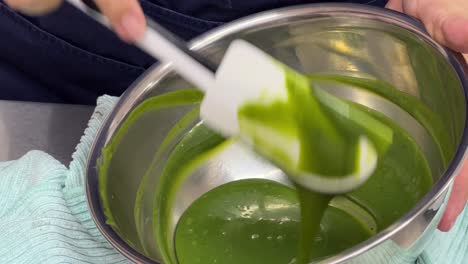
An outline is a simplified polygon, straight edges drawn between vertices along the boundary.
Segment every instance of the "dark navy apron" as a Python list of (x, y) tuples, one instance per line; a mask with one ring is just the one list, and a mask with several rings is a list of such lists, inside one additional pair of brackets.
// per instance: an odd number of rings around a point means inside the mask
[[(66, 4), (52, 14), (42, 17), (26, 17), (12, 11), (0, 0), (0, 99), (85, 104), (95, 104), (97, 97), (103, 94), (119, 95), (146, 69), (153, 64), (154, 60), (135, 48), (121, 42), (114, 34)], [(159, 0), (140, 0), (145, 13), (185, 39), (189, 39), (231, 20), (253, 13), (277, 7), (314, 2), (326, 2), (328, 1), (298, 0)], [(352, 2), (384, 6), (387, 0), (357, 0), (340, 2)]]

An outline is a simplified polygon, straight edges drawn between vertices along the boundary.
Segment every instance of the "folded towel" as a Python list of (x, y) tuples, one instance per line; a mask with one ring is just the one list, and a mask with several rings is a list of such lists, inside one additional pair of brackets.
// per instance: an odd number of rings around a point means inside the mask
[(31, 151), (18, 160), (0, 163), (0, 263), (130, 263), (127, 259), (117, 252), (105, 239), (94, 224), (87, 206), (84, 185), (84, 174), (86, 166), (86, 161), (92, 141), (105, 117), (97, 113), (109, 113), (117, 99), (105, 96), (98, 99), (98, 105), (78, 146), (68, 169), (48, 154), (40, 151)]
[(444, 233), (436, 230), (422, 253), (418, 259), (418, 264), (463, 264), (468, 263), (468, 206), (464, 206), (466, 207), (458, 219), (456, 223), (448, 233)]
[[(111, 247), (95, 226), (87, 207), (84, 186), (84, 179), (87, 156), (96, 133), (117, 100), (115, 97), (104, 96), (98, 99), (97, 107), (74, 154), (68, 169), (48, 154), (38, 151), (31, 151), (18, 160), (0, 163), (0, 263), (128, 263), (128, 260)], [(425, 250), (420, 255), (402, 251), (391, 244), (378, 254), (385, 254), (385, 256), (369, 256), (370, 263), (377, 263), (371, 259), (385, 259), (385, 263), (454, 264), (468, 263), (468, 209), (463, 214), (449, 233), (435, 232), (425, 244)]]

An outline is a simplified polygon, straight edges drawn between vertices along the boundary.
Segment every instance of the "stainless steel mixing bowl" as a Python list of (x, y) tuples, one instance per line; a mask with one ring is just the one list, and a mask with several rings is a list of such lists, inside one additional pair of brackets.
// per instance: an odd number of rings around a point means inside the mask
[[(218, 28), (192, 41), (191, 47), (217, 62), (232, 39), (240, 38), (246, 39), (295, 69), (304, 73), (330, 72), (379, 78), (416, 97), (434, 111), (443, 122), (444, 132), (448, 139), (447, 149), (450, 159), (446, 166), (441, 160), (441, 153), (424, 127), (408, 114), (392, 103), (375, 94), (357, 89), (344, 89), (340, 87), (323, 87), (338, 96), (364, 105), (385, 114), (409, 132), (416, 140), (429, 162), (434, 178), (435, 185), (412, 210), (392, 225), (368, 240), (348, 250), (323, 261), (330, 263), (383, 263), (389, 258), (401, 258), (417, 255), (433, 232), (440, 218), (451, 183), (464, 158), (467, 145), (466, 118), (467, 89), (466, 68), (461, 56), (443, 48), (428, 37), (421, 24), (401, 14), (383, 9), (351, 4), (314, 4), (270, 11), (245, 18)], [(170, 65), (156, 65), (135, 82), (121, 98), (101, 129), (95, 141), (89, 160), (86, 186), (90, 210), (99, 229), (114, 247), (131, 260), (138, 262), (155, 263), (158, 255), (150, 250), (145, 255), (141, 240), (150, 240), (153, 232), (150, 224), (142, 234), (137, 232), (134, 217), (135, 196), (141, 180), (148, 168), (155, 151), (170, 128), (192, 108), (188, 107), (150, 112), (135, 121), (113, 153), (109, 165), (106, 196), (111, 202), (109, 209), (115, 218), (115, 230), (106, 224), (99, 195), (99, 182), (96, 168), (99, 164), (103, 147), (110, 142), (131, 111), (147, 98), (191, 86), (172, 71)], [(227, 182), (244, 178), (267, 178), (288, 184), (284, 175), (277, 169), (265, 163), (239, 147), (232, 147), (216, 158), (211, 160), (186, 180), (178, 192), (173, 211), (173, 228), (181, 214), (195, 199), (208, 190)], [(146, 220), (150, 222), (152, 199), (145, 199), (142, 211), (149, 214)], [(151, 178), (148, 191), (152, 198), (151, 190), (158, 182), (157, 176)]]

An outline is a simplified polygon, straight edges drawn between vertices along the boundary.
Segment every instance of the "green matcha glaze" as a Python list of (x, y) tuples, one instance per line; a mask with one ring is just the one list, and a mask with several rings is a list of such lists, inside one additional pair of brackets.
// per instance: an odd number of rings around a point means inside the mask
[(436, 114), (417, 98), (399, 90), (390, 84), (380, 80), (339, 75), (314, 75), (316, 74), (308, 76), (311, 82), (318, 81), (324, 81), (340, 83), (368, 90), (384, 97), (397, 105), (414, 117), (428, 132), (433, 138), (439, 148), (445, 166), (451, 158), (455, 148), (455, 145), (451, 142), (447, 133), (446, 127), (440, 118)]
[[(281, 133), (283, 139), (287, 140), (299, 136), (301, 147), (299, 169), (317, 172), (327, 175), (338, 175), (347, 171), (352, 162), (341, 166), (333, 158), (350, 155), (354, 139), (359, 135), (365, 135), (375, 143), (379, 154), (379, 164), (369, 181), (355, 191), (348, 194), (347, 208), (355, 207), (335, 219), (326, 215), (332, 196), (316, 193), (298, 186), (295, 198), (299, 198), (300, 206), (295, 205), (294, 210), (299, 210), (301, 219), (294, 221), (294, 227), (278, 225), (283, 217), (292, 218), (287, 210), (274, 215), (264, 210), (271, 201), (265, 200), (283, 194), (288, 187), (262, 189), (262, 180), (241, 181), (237, 183), (229, 183), (213, 190), (199, 199), (188, 209), (179, 223), (176, 234), (176, 251), (180, 263), (214, 263), (220, 260), (224, 263), (290, 263), (295, 256), (294, 262), (302, 264), (314, 259), (337, 253), (368, 238), (368, 236), (355, 236), (354, 232), (370, 234), (384, 229), (404, 214), (431, 188), (432, 178), (428, 165), (416, 143), (407, 133), (386, 117), (365, 107), (336, 98), (322, 91), (314, 91), (315, 95), (306, 93), (304, 87), (309, 87), (308, 83), (294, 75), (288, 82), (290, 101), (278, 101), (268, 104), (246, 104), (240, 109), (241, 131), (249, 133), (255, 144), (260, 144), (262, 150), (270, 148), (270, 157), (279, 158), (288, 158), (287, 153), (276, 152), (274, 147), (258, 133), (266, 128)], [(337, 240), (321, 246), (317, 245), (314, 239), (320, 234), (320, 223), (332, 231), (340, 229), (341, 234), (334, 236)], [(369, 221), (360, 221), (360, 228), (351, 227), (347, 221), (356, 209), (371, 216), (374, 225), (365, 227)], [(283, 233), (291, 239), (286, 246), (281, 247), (268, 240), (258, 240), (276, 232)], [(253, 218), (244, 218), (234, 216), (249, 208), (259, 213)], [(280, 203), (293, 203), (285, 200), (287, 196), (282, 196)], [(323, 151), (327, 155), (317, 155)], [(289, 208), (282, 205), (276, 207)]]
[[(246, 103), (239, 108), (238, 115), (240, 127), (240, 133), (245, 135), (253, 141), (253, 145), (261, 152), (272, 160), (281, 164), (291, 172), (304, 172), (336, 177), (345, 176), (354, 169), (356, 158), (356, 145), (359, 134), (355, 131), (348, 129), (345, 124), (338, 123), (329, 112), (318, 100), (310, 86), (308, 79), (301, 75), (285, 70), (286, 84), (288, 91), (288, 96), (285, 100), (281, 98), (272, 102), (264, 103), (255, 101)], [(289, 141), (296, 141), (299, 146), (299, 155), (297, 159), (294, 155), (283, 149)], [(276, 139), (285, 139), (280, 144)]]
[[(350, 106), (349, 120), (357, 121), (353, 123), (348, 122), (349, 127), (356, 126), (376, 144), (379, 155), (379, 163), (373, 175), (359, 188), (347, 194), (349, 198), (370, 211), (375, 216), (380, 231), (385, 228), (411, 209), (416, 203), (431, 187), (433, 183), (430, 168), (419, 147), (409, 134), (384, 115), (358, 104), (348, 102), (332, 97), (327, 97), (325, 92), (318, 92), (318, 96), (321, 101), (331, 106), (336, 106), (341, 102)], [(388, 128), (392, 131), (391, 136)]]
[(152, 208), (147, 203), (153, 199), (152, 191), (157, 182), (156, 174), (160, 173), (161, 168), (164, 167), (165, 157), (171, 153), (177, 143), (178, 139), (183, 137), (186, 132), (198, 121), (199, 113), (199, 105), (196, 108), (188, 113), (171, 128), (157, 150), (149, 167), (142, 179), (140, 183), (135, 201), (134, 213), (136, 228), (142, 247), (146, 254), (152, 258), (158, 258), (160, 257), (158, 253), (155, 249), (153, 231), (150, 227), (148, 213)]
[(157, 243), (160, 248), (159, 251), (165, 263), (177, 263), (172, 246), (173, 242), (173, 233), (170, 227), (171, 221), (170, 217), (175, 194), (177, 189), (186, 177), (209, 158), (224, 148), (224, 146), (230, 144), (231, 140), (226, 140), (202, 124), (199, 124), (186, 134), (177, 145), (167, 160), (164, 169), (161, 174), (157, 188), (154, 193), (153, 214), (153, 225), (154, 235)]
[[(140, 241), (126, 241), (142, 252), (156, 251), (166, 264), (219, 263), (306, 263), (338, 253), (367, 239), (390, 225), (410, 210), (432, 186), (432, 179), (428, 164), (416, 143), (406, 132), (385, 116), (363, 106), (339, 99), (319, 89), (313, 89), (314, 82), (330, 81), (362, 88), (384, 96), (407, 111), (426, 128), (440, 147), (445, 159), (449, 158), (450, 146), (442, 149), (441, 145), (447, 142), (438, 124), (437, 117), (424, 105), (415, 103), (417, 99), (400, 92), (393, 92), (391, 86), (375, 80), (344, 76), (310, 76), (310, 79), (287, 73), (288, 101), (279, 100), (265, 104), (248, 103), (239, 109), (239, 123), (242, 133), (247, 133), (262, 152), (277, 160), (288, 169), (319, 173), (323, 175), (340, 177), (353, 169), (357, 155), (355, 146), (359, 135), (365, 135), (374, 143), (379, 155), (377, 168), (367, 182), (352, 192), (336, 197), (310, 192), (299, 187), (295, 189), (271, 181), (260, 179), (242, 180), (225, 184), (205, 193), (186, 210), (174, 230), (170, 218), (177, 190), (185, 179), (205, 162), (234, 141), (225, 139), (201, 124), (195, 126), (187, 133), (193, 123), (197, 108), (183, 119), (172, 129), (155, 154), (151, 167), (143, 178), (137, 195), (135, 207), (135, 221)], [(99, 186), (102, 203), (108, 223), (118, 232), (120, 224), (112, 218), (106, 191), (107, 172), (111, 162), (112, 154), (118, 147), (120, 140), (134, 121), (145, 113), (167, 107), (186, 105), (198, 106), (203, 94), (194, 90), (185, 90), (155, 97), (144, 102), (131, 113), (110, 143), (104, 148), (99, 170)], [(152, 221), (155, 243), (151, 245), (142, 240), (144, 220), (141, 209), (142, 197), (153, 187), (147, 185), (152, 175), (159, 176), (154, 194)], [(277, 146), (289, 146), (299, 139), (300, 145), (299, 157), (290, 157), (289, 152), (271, 145), (272, 136)]]
[[(294, 262), (297, 252), (301, 217), (298, 196), (294, 189), (272, 181), (261, 179), (248, 179), (228, 183), (218, 187), (200, 197), (184, 214), (178, 224), (175, 242), (178, 261), (182, 264), (193, 263), (220, 263), (224, 264), (253, 263), (285, 264)], [(326, 210), (318, 235), (311, 237), (311, 243), (306, 251), (314, 248), (313, 258), (323, 257), (348, 248), (370, 237), (374, 233), (369, 231), (364, 223), (350, 215), (346, 211), (330, 206)], [(316, 215), (310, 215), (311, 219), (317, 220)]]
[(298, 129), (298, 133), (300, 145), (300, 155), (299, 159), (298, 170), (304, 172), (317, 173), (323, 176), (337, 177), (344, 176), (351, 172), (355, 167), (358, 156), (356, 152), (356, 146), (358, 137), (361, 133), (357, 130), (349, 129), (346, 123), (339, 122), (336, 118), (318, 99), (313, 88), (305, 77), (298, 74), (286, 71), (286, 86), (288, 90), (288, 102), (291, 106), (296, 125)]
[[(368, 111), (374, 116), (382, 122), (390, 126), (394, 130), (393, 138), (393, 142), (386, 151), (381, 153), (379, 157), (379, 163), (373, 175), (361, 187), (346, 195), (353, 201), (370, 211), (377, 221), (379, 230), (381, 230), (387, 227), (410, 210), (430, 189), (433, 183), (431, 173), (428, 164), (416, 142), (405, 131), (381, 114), (374, 111)], [(355, 105), (356, 108), (365, 108), (359, 105)]]
[(125, 241), (138, 250), (143, 250), (140, 242), (133, 239), (127, 238), (130, 236), (127, 231), (120, 228), (126, 225), (119, 222), (114, 218), (110, 209), (110, 196), (108, 193), (108, 174), (109, 168), (112, 164), (112, 159), (113, 155), (117, 150), (123, 138), (134, 123), (144, 115), (150, 113), (150, 112), (173, 107), (179, 107), (185, 105), (194, 105), (200, 103), (203, 97), (203, 93), (196, 89), (186, 89), (172, 92), (171, 92), (150, 98), (144, 101), (131, 112), (119, 128), (110, 142), (109, 141), (102, 150), (102, 155), (98, 161), (99, 192), (103, 209), (107, 224), (111, 226), (116, 232), (120, 234)]
[[(321, 257), (321, 253), (319, 248), (314, 246), (314, 239), (320, 230), (320, 223), (325, 214), (329, 202), (332, 198), (332, 196), (311, 191), (299, 185), (296, 186), (296, 187), (300, 203), (300, 212), (301, 218), (299, 222), (299, 239), (296, 263), (303, 264), (307, 263), (314, 257)], [(351, 237), (353, 235), (347, 235), (347, 237)], [(329, 250), (334, 251), (331, 247)], [(330, 245), (334, 244), (332, 241)]]
[[(379, 154), (384, 154), (393, 136), (392, 131), (382, 140), (375, 134), (382, 130), (389, 130), (388, 126), (383, 124), (362, 110), (356, 109), (350, 104), (323, 92), (318, 94), (307, 78), (286, 69), (285, 73), (288, 96), (286, 100), (281, 98), (268, 104), (262, 101), (247, 103), (239, 109), (240, 130), (242, 134), (246, 134), (253, 142), (267, 157), (282, 164), (292, 174), (300, 172), (314, 173), (322, 176), (335, 177), (346, 176), (356, 168), (359, 156), (357, 150), (357, 139), (362, 135), (368, 136), (375, 143), (381, 146)], [(318, 231), (320, 221), (332, 196), (316, 193), (298, 186), (298, 192), (301, 203), (300, 209), (303, 219), (300, 230), (299, 250), (297, 256), (297, 264), (307, 263), (314, 252), (310, 250), (314, 237)], [(296, 162), (291, 158), (292, 154), (282, 149), (287, 140), (296, 141), (299, 146), (299, 158)], [(278, 138), (287, 138), (280, 144), (265, 132), (272, 131), (281, 134)], [(356, 122), (358, 118), (360, 122)], [(291, 180), (295, 180), (293, 176)]]
[[(301, 189), (297, 192), (286, 186), (259, 179), (243, 180), (226, 184), (207, 193), (192, 204), (179, 222), (176, 233), (176, 250), (178, 259), (180, 264), (203, 263), (212, 263), (216, 260), (226, 263), (288, 263), (295, 257), (297, 263), (307, 263), (307, 260), (321, 258), (335, 254), (365, 240), (375, 233), (384, 229), (410, 210), (431, 187), (432, 179), (426, 162), (414, 141), (403, 131), (386, 118), (369, 110), (369, 113), (377, 119), (393, 129), (393, 142), (385, 151), (375, 172), (365, 184), (351, 193), (335, 198), (329, 203), (330, 197)], [(270, 233), (272, 237), (281, 235), (288, 242), (280, 245), (278, 241), (268, 239)], [(254, 211), (250, 218), (239, 217), (245, 210), (248, 214), (249, 210)], [(281, 219), (293, 219), (286, 225), (280, 224)], [(320, 231), (314, 223), (321, 223)], [(283, 208), (269, 211), (265, 208)], [(299, 207), (299, 196), (302, 202)], [(356, 105), (356, 109), (364, 108)], [(325, 210), (322, 218), (321, 210)]]

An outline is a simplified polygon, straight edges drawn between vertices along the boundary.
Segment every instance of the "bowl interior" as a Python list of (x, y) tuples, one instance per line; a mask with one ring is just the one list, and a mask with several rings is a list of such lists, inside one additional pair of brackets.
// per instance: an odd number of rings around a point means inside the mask
[[(429, 129), (395, 104), (374, 93), (339, 85), (324, 85), (320, 87), (342, 98), (361, 104), (378, 111), (390, 118), (407, 131), (416, 141), (429, 163), (434, 182), (439, 180), (456, 150), (462, 136), (465, 119), (465, 103), (460, 81), (453, 67), (448, 63), (445, 51), (434, 45), (423, 36), (413, 33), (409, 24), (407, 29), (386, 21), (386, 17), (356, 12), (335, 11), (327, 13), (289, 16), (255, 21), (248, 26), (244, 25), (241, 33), (235, 30), (201, 46), (199, 50), (215, 62), (219, 61), (231, 40), (242, 38), (261, 48), (271, 55), (300, 72), (307, 74), (318, 73), (332, 73), (369, 78), (376, 78), (394, 85), (399, 90), (411, 95), (431, 109), (440, 122), (428, 121)], [(155, 190), (159, 181), (157, 170), (150, 166), (156, 152), (173, 126), (194, 109), (194, 104), (152, 110), (137, 115), (120, 138), (106, 164), (105, 199), (109, 201), (109, 211), (114, 219), (113, 227), (120, 237), (137, 251), (155, 260), (160, 258), (155, 248), (151, 221)], [(240, 146), (234, 145), (206, 163), (179, 186), (173, 206), (172, 229), (188, 206), (203, 193), (227, 182), (247, 178), (265, 178), (289, 184), (283, 173)], [(160, 71), (159, 76), (153, 76), (150, 83), (147, 76), (145, 92), (131, 108), (133, 112), (145, 100), (165, 93), (190, 88), (190, 84), (171, 71)], [(138, 216), (135, 210), (138, 189), (146, 173), (150, 175), (141, 195)], [(113, 126), (122, 128), (131, 115), (127, 115)], [(198, 117), (188, 122), (193, 126), (199, 122)], [(115, 136), (117, 129), (107, 135), (109, 139)], [(441, 133), (430, 134), (430, 129)]]

